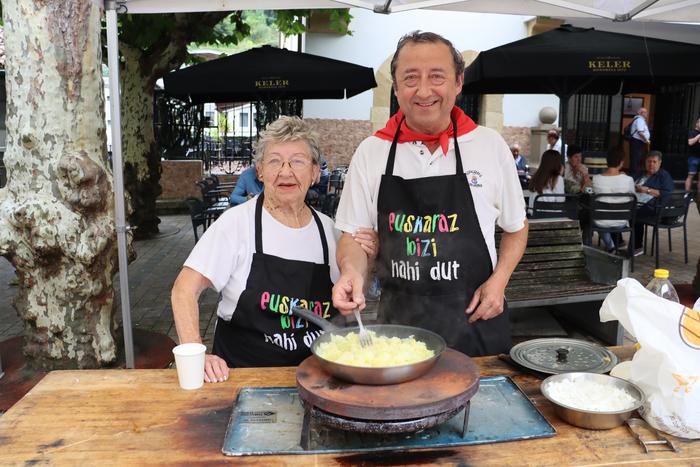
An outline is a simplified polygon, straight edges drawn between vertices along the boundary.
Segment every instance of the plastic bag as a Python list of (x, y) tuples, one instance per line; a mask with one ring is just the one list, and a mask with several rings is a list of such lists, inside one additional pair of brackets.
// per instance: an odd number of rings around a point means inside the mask
[(642, 348), (634, 354), (629, 380), (639, 386), (646, 394), (646, 401), (639, 411), (641, 415), (651, 426), (675, 436), (695, 439), (700, 438), (700, 312), (656, 296), (635, 280), (627, 278), (618, 281), (617, 286), (606, 298), (600, 310), (600, 318), (602, 322), (618, 320), (630, 334), (636, 337)]

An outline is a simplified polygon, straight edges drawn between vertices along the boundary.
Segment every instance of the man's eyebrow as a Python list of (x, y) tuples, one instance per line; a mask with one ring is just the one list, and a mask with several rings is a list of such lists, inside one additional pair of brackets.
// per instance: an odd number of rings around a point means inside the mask
[[(440, 67), (436, 67), (428, 70), (428, 72), (432, 73), (433, 72), (446, 72), (446, 68)], [(409, 68), (407, 69), (402, 71), (402, 74), (406, 74), (419, 71), (419, 69), (417, 68)]]

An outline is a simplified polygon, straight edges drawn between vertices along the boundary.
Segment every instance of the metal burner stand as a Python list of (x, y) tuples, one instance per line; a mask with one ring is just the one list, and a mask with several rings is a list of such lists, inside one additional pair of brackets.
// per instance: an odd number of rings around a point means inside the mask
[(300, 442), (301, 448), (306, 451), (309, 449), (311, 421), (315, 420), (327, 426), (342, 430), (376, 434), (389, 434), (415, 432), (435, 426), (451, 419), (457, 415), (460, 411), (464, 410), (464, 418), (462, 426), (461, 437), (465, 438), (468, 431), (468, 424), (470, 409), (470, 400), (465, 405), (449, 411), (434, 415), (411, 419), (394, 421), (363, 420), (338, 416), (322, 410), (303, 400), (301, 402), (304, 408), (304, 415), (302, 423)]

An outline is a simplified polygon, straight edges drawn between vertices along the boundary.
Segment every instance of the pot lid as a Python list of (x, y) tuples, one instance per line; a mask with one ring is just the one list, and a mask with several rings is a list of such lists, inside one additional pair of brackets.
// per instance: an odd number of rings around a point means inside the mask
[(523, 342), (513, 347), (510, 352), (511, 359), (524, 367), (547, 374), (556, 374), (572, 372), (608, 373), (617, 363), (617, 356), (604, 347), (591, 342), (576, 339), (556, 338), (542, 338)]

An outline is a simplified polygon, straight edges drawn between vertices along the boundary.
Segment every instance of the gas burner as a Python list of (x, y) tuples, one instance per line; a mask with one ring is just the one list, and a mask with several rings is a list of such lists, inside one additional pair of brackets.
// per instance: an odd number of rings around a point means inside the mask
[(374, 386), (349, 383), (337, 379), (325, 372), (316, 358), (312, 356), (303, 361), (297, 369), (297, 388), (305, 410), (302, 428), (301, 441), (302, 448), (307, 449), (311, 422), (316, 421), (324, 425), (348, 431), (383, 434), (415, 432), (443, 423), (464, 411), (462, 436), (466, 435), (469, 413), (469, 401), (479, 389), (479, 369), (468, 356), (448, 348), (430, 371), (417, 379), (394, 385)]
[(391, 421), (387, 420), (364, 420), (338, 416), (322, 410), (301, 400), (304, 407), (304, 416), (302, 426), (300, 444), (303, 450), (308, 450), (309, 445), (311, 424), (312, 420), (332, 428), (363, 433), (378, 434), (412, 433), (424, 430), (448, 421), (463, 411), (465, 416), (462, 425), (461, 438), (465, 437), (467, 433), (470, 408), (470, 400), (465, 405), (445, 412), (413, 419)]

